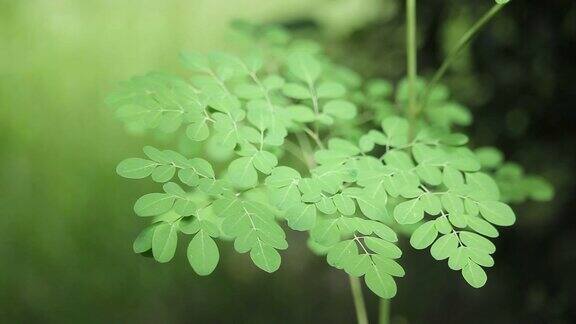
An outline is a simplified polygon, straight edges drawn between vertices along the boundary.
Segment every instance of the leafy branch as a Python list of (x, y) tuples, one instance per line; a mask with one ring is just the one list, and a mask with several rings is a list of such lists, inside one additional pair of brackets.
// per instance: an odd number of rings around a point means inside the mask
[[(108, 99), (117, 116), (132, 130), (171, 134), (177, 138), (181, 151), (194, 146), (199, 153), (192, 156), (168, 149), (144, 148), (144, 157), (128, 158), (118, 165), (117, 174), (130, 179), (150, 178), (163, 186), (161, 192), (148, 193), (137, 200), (133, 209), (138, 216), (149, 219), (150, 223), (134, 241), (134, 251), (168, 263), (175, 255), (179, 236), (190, 236), (186, 258), (197, 275), (211, 274), (219, 264), (221, 246), (230, 243), (238, 253), (248, 254), (255, 266), (266, 272), (275, 272), (281, 265), (281, 252), (289, 247), (286, 230), (307, 232), (308, 245), (316, 254), (325, 256), (329, 265), (345, 272), (349, 277), (359, 323), (368, 323), (360, 278), (372, 292), (381, 298), (382, 323), (388, 322), (389, 306), (387, 300), (397, 294), (396, 280), (406, 273), (398, 261), (402, 255), (398, 236), (407, 236), (411, 247), (418, 250), (429, 249), (431, 256), (438, 261), (447, 260), (448, 268), (460, 272), (467, 283), (476, 288), (483, 286), (487, 281), (486, 268), (493, 267), (496, 248), (492, 241), (499, 236), (498, 227), (512, 226), (517, 218), (509, 204), (527, 199), (546, 200), (552, 198), (553, 190), (543, 179), (524, 175), (519, 165), (503, 162), (502, 154), (494, 148), (469, 148), (467, 136), (455, 130), (472, 122), (469, 110), (451, 100), (437, 83), (449, 64), (440, 70), (422, 97), (434, 96), (434, 104), (423, 110), (425, 101), (418, 101), (420, 81), (417, 77), (415, 0), (407, 0), (407, 79), (400, 82), (395, 91), (390, 83), (382, 79), (365, 80), (348, 68), (333, 62), (315, 44), (286, 41), (269, 43), (254, 35), (259, 50), (234, 55), (225, 53), (185, 53), (181, 63), (191, 71), (188, 79), (158, 72), (136, 77), (122, 84)], [(463, 46), (495, 12), (464, 36)]]

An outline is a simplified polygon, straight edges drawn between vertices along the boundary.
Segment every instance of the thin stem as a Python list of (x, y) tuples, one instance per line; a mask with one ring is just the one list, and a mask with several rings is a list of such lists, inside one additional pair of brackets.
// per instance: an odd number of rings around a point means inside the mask
[(417, 48), (416, 39), (416, 0), (406, 0), (406, 18), (407, 22), (406, 33), (407, 59), (408, 89), (408, 109), (407, 113), (410, 120), (414, 120), (417, 113), (417, 95), (416, 91), (417, 65), (417, 59), (416, 52)]
[(304, 127), (304, 131), (312, 138), (320, 149), (324, 149), (325, 148), (317, 132), (314, 131), (307, 127)]
[(368, 324), (367, 314), (363, 296), (362, 291), (361, 282), (357, 277), (349, 276), (351, 289), (354, 301), (355, 309), (356, 309), (357, 321), (358, 324)]
[(380, 299), (379, 310), (379, 324), (389, 324), (390, 322), (390, 300), (388, 299), (382, 299), (384, 298)]
[(305, 136), (301, 133), (296, 132), (295, 135), (302, 152), (306, 163), (309, 169), (312, 169), (315, 165), (315, 163), (313, 155), (313, 150), (310, 142), (306, 136)]
[(491, 9), (482, 16), (459, 40), (455, 47), (451, 49), (451, 50), (439, 69), (434, 74), (423, 95), (419, 110), (417, 114), (421, 112), (425, 108), (428, 103), (431, 92), (444, 75), (449, 67), (454, 63), (460, 53), (483, 26), (491, 20), (506, 4), (496, 4), (491, 7)]

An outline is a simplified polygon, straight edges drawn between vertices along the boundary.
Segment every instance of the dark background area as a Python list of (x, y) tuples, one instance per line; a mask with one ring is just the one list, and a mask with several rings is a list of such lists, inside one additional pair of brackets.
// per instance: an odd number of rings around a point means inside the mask
[[(74, 322), (167, 323), (354, 323), (355, 317), (346, 274), (331, 268), (307, 249), (304, 235), (291, 234), (281, 269), (270, 276), (256, 269), (246, 255), (238, 255), (228, 246), (221, 246), (221, 262), (213, 276), (199, 278), (190, 270), (182, 248), (173, 262), (161, 265), (132, 253), (130, 244), (144, 223), (133, 216), (132, 205), (137, 196), (155, 189), (154, 185), (126, 181), (113, 173), (116, 163), (127, 156), (135, 156), (149, 139), (128, 136), (103, 103), (104, 97), (119, 80), (151, 70), (177, 71), (177, 53), (183, 49), (213, 49), (225, 45), (222, 29), (236, 14), (255, 21), (283, 23), (295, 32), (322, 40), (334, 58), (368, 76), (399, 80), (404, 72), (404, 10), (402, 1), (383, 1), (384, 5), (367, 2), (383, 14), (368, 19), (365, 12), (348, 13), (345, 9), (339, 19), (328, 20), (321, 14), (339, 1), (321, 1), (313, 8), (296, 1), (282, 4), (244, 1), (231, 5), (224, 1), (157, 1), (83, 1), (0, 1), (0, 322), (13, 323)], [(408, 274), (398, 282), (398, 294), (392, 302), (392, 323), (572, 323), (576, 321), (576, 230), (574, 214), (576, 137), (576, 3), (572, 1), (512, 1), (475, 39), (445, 79), (454, 98), (473, 109), (475, 122), (468, 130), (474, 146), (492, 145), (502, 149), (508, 159), (520, 163), (528, 173), (542, 175), (555, 185), (556, 197), (550, 202), (513, 205), (519, 220), (515, 226), (505, 229), (497, 240), (496, 266), (488, 270), (489, 281), (483, 289), (472, 289), (444, 263), (432, 260), (428, 252), (405, 248), (402, 263)], [(489, 7), (492, 1), (418, 1), (420, 75), (430, 76), (454, 41)], [(371, 319), (376, 322), (377, 299), (366, 293)], [(347, 19), (362, 22), (338, 29)], [(336, 35), (329, 30), (345, 30)]]

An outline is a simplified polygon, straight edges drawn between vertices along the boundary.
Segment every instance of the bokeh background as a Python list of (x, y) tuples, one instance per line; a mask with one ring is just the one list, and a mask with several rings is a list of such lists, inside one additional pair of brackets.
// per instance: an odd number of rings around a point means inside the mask
[[(346, 275), (332, 269), (306, 249), (303, 236), (292, 236), (280, 270), (271, 276), (255, 269), (248, 258), (224, 246), (220, 265), (211, 277), (200, 278), (192, 272), (181, 250), (173, 262), (161, 265), (132, 253), (132, 241), (144, 224), (132, 214), (134, 199), (156, 187), (151, 183), (126, 181), (115, 175), (115, 165), (125, 157), (138, 155), (142, 146), (153, 139), (128, 135), (103, 102), (118, 81), (156, 69), (180, 73), (177, 55), (182, 50), (206, 50), (228, 48), (226, 36), (230, 21), (237, 18), (264, 23), (279, 23), (302, 35), (320, 40), (337, 60), (367, 75), (397, 80), (404, 74), (404, 3), (395, 0), (0, 0), (0, 323), (353, 323), (355, 318)], [(521, 163), (528, 172), (544, 175), (556, 187), (556, 197), (550, 203), (526, 203), (515, 207), (520, 220), (497, 240), (496, 268), (490, 269), (488, 285), (477, 291), (468, 286), (452, 271), (423, 252), (406, 252), (403, 261), (408, 274), (399, 283), (399, 293), (392, 303), (392, 323), (573, 323), (576, 319), (576, 236), (575, 205), (576, 109), (576, 4), (573, 0), (513, 1), (475, 40), (445, 79), (455, 97), (475, 112), (476, 123), (469, 131), (475, 145), (494, 145), (503, 149), (507, 158)], [(440, 0), (419, 2), (420, 73), (429, 76), (455, 41), (491, 4), (491, 0)], [(371, 319), (376, 317), (377, 299), (367, 296)]]

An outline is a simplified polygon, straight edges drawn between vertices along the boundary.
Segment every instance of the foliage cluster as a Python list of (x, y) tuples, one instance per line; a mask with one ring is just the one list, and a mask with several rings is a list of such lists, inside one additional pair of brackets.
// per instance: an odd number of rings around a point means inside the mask
[(449, 268), (458, 271), (471, 286), (478, 288), (487, 282), (485, 269), (494, 266), (492, 255), (496, 250), (493, 240), (499, 236), (499, 228), (513, 225), (517, 218), (508, 203), (522, 202), (527, 199), (549, 200), (554, 192), (542, 178), (524, 175), (520, 166), (504, 161), (501, 152), (491, 147), (472, 148), (461, 129), (473, 121), (466, 107), (450, 99), (449, 91), (441, 85), (429, 89), (425, 81), (417, 80), (417, 95), (427, 95), (426, 107), (417, 115), (408, 114), (408, 82), (404, 80), (395, 85), (384, 79), (365, 80), (352, 70), (331, 60), (317, 43), (295, 39), (282, 28), (243, 25), (237, 26), (253, 46), (249, 52), (236, 55), (225, 53), (186, 53), (181, 56), (183, 65), (192, 73), (184, 78), (163, 73), (152, 73), (126, 81), (107, 100), (128, 129), (148, 130), (184, 136), (210, 154), (187, 156), (169, 148), (144, 147), (144, 157), (128, 158), (118, 165), (117, 174), (130, 179), (151, 178), (162, 185), (162, 191), (143, 195), (134, 204), (135, 213), (152, 221), (134, 241), (134, 251), (164, 262), (172, 260), (181, 236), (188, 236), (187, 259), (197, 275), (207, 275), (213, 272), (219, 261), (221, 247), (230, 241), (237, 253), (248, 253), (255, 266), (267, 272), (275, 272), (281, 265), (281, 250), (288, 248), (286, 229), (309, 233), (308, 245), (315, 253), (326, 256), (328, 264), (354, 277), (363, 277), (368, 288), (382, 298), (392, 298), (396, 293), (395, 277), (404, 277), (405, 271), (398, 261), (403, 253), (398, 243), (399, 236), (407, 236), (412, 247), (419, 250), (428, 249), (434, 259), (447, 262)]

